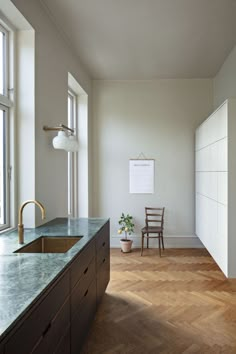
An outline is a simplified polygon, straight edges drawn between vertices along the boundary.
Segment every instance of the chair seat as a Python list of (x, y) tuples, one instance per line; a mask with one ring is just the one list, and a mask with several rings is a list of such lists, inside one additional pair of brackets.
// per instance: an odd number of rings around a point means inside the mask
[(142, 233), (159, 233), (163, 231), (164, 230), (160, 227), (156, 226), (150, 226), (148, 227), (143, 227), (141, 230)]

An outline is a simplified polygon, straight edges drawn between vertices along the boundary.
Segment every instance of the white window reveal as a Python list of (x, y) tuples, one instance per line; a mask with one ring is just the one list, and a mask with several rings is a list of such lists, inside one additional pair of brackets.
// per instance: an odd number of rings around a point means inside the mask
[[(68, 215), (72, 217), (77, 217), (78, 215), (78, 152), (69, 152), (68, 155)], [(68, 90), (68, 124), (69, 128), (74, 129), (76, 135), (77, 135), (78, 125), (78, 119), (77, 115), (78, 109), (78, 97), (72, 90)]]

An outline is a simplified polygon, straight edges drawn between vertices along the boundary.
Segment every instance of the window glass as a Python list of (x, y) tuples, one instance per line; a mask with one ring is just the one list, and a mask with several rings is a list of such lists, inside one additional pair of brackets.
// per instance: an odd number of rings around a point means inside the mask
[(0, 31), (0, 94), (3, 94), (4, 88), (4, 67), (3, 69), (4, 61), (4, 46), (3, 48), (4, 42), (4, 36), (3, 32)]
[(9, 38), (9, 32), (2, 23), (0, 26), (0, 230), (4, 229), (10, 226), (10, 173), (11, 169), (9, 157), (10, 156), (9, 152), (11, 147), (11, 143), (9, 140), (9, 134), (8, 134), (10, 125), (9, 121), (10, 113), (12, 115), (13, 101), (9, 99), (8, 94), (8, 89), (7, 85), (9, 77), (13, 72), (9, 73), (7, 69), (11, 67), (10, 63), (10, 59), (13, 60), (12, 55), (9, 55), (9, 49), (10, 45)]
[[(68, 215), (73, 217), (77, 216), (77, 209), (78, 199), (77, 192), (78, 188), (77, 163), (77, 154), (74, 152), (69, 152), (68, 155)], [(76, 131), (77, 125), (77, 118), (76, 114), (77, 110), (77, 96), (69, 90), (68, 95), (68, 126)]]
[(2, 109), (0, 109), (0, 228), (5, 227), (3, 226), (7, 224), (6, 217), (7, 212), (6, 207), (6, 190), (7, 189), (6, 172), (6, 128), (5, 130), (6, 124), (6, 112)]

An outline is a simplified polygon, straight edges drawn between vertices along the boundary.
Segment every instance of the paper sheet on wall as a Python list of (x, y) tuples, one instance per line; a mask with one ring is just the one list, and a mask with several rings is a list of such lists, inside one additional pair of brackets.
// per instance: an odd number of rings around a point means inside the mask
[(145, 160), (138, 159), (136, 160), (130, 160), (129, 163), (129, 192), (132, 193), (154, 193), (154, 160), (149, 160), (145, 159)]

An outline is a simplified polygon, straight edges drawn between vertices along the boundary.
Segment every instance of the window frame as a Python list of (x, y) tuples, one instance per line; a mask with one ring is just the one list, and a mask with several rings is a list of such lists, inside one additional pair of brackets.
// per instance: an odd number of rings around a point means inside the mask
[[(68, 215), (72, 217), (78, 217), (78, 152), (68, 152)], [(78, 127), (78, 96), (69, 86), (67, 97), (67, 103), (70, 98), (72, 103), (71, 116), (69, 116), (69, 102), (68, 105), (68, 128), (74, 129), (75, 133), (74, 133), (77, 137)]]
[(14, 181), (12, 177), (12, 170), (14, 170), (15, 154), (15, 141), (14, 130), (15, 132), (14, 123), (15, 119), (14, 100), (14, 88), (9, 86), (14, 86), (15, 56), (15, 29), (0, 12), (0, 31), (4, 33), (5, 39), (4, 44), (3, 61), (4, 73), (3, 94), (0, 93), (0, 108), (4, 111), (5, 131), (5, 161), (4, 172), (5, 184), (4, 188), (5, 190), (4, 201), (5, 223), (0, 224), (0, 232), (10, 228), (15, 227), (16, 217), (16, 210), (15, 212), (16, 201)]
[(2, 190), (1, 189), (1, 195), (2, 201), (5, 205), (4, 210), (4, 221), (6, 222), (0, 223), (0, 230), (4, 230), (10, 226), (10, 202), (9, 204), (10, 198), (10, 184), (9, 177), (10, 179), (9, 161), (9, 126), (8, 122), (9, 116), (8, 118), (9, 112), (8, 107), (4, 106), (0, 104), (0, 108), (4, 113), (4, 124), (3, 133), (5, 136), (3, 156), (4, 172), (3, 176), (1, 178), (4, 186), (3, 190), (2, 188), (2, 182), (0, 187)]
[(8, 97), (8, 92), (9, 74), (9, 36), (9, 32), (6, 27), (3, 26), (1, 22), (0, 24), (0, 32), (4, 33), (5, 38), (3, 48), (3, 55), (4, 53), (3, 60), (3, 68), (5, 68), (5, 70), (3, 72), (3, 92), (2, 94), (0, 93), (1, 96)]

